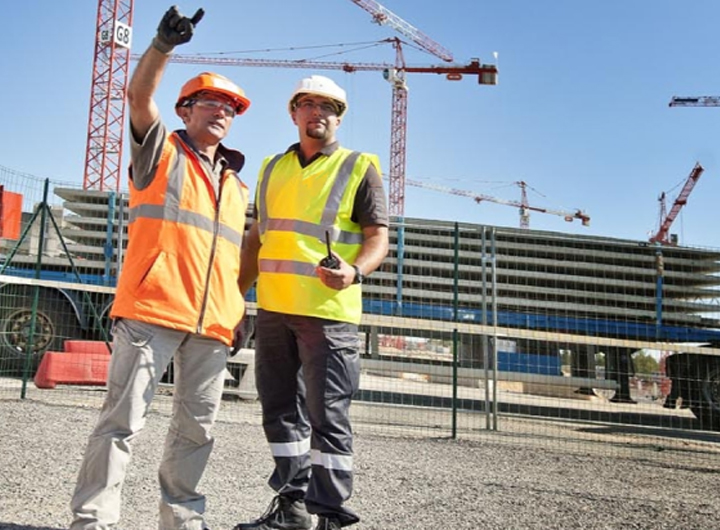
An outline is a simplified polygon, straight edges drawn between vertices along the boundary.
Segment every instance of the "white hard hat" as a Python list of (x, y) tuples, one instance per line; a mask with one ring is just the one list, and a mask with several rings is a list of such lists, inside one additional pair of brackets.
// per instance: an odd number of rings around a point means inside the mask
[(294, 111), (294, 106), (299, 96), (306, 94), (325, 97), (334, 101), (338, 104), (339, 108), (337, 115), (341, 117), (347, 109), (347, 105), (346, 92), (331, 79), (323, 76), (315, 75), (300, 80), (290, 98), (288, 107), (290, 112)]

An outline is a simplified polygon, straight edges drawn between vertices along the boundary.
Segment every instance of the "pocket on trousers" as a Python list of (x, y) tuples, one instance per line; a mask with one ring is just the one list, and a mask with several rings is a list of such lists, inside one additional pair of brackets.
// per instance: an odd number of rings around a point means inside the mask
[(113, 342), (113, 351), (108, 379), (109, 390), (112, 394), (115, 388), (124, 388), (134, 378), (143, 355), (141, 350), (149, 345), (154, 336), (153, 330), (144, 323), (126, 319), (120, 319), (114, 323)]
[(359, 337), (357, 327), (346, 323), (324, 325), (324, 331), (327, 342), (328, 348), (332, 350), (345, 350), (349, 349), (357, 352), (359, 347)]
[(135, 347), (142, 347), (148, 344), (152, 339), (154, 335), (153, 331), (148, 324), (124, 318), (115, 322), (113, 326), (113, 336), (114, 340), (118, 340)]
[[(336, 362), (329, 364), (328, 385), (327, 390), (330, 395), (353, 395), (359, 388), (360, 373), (359, 344), (359, 338), (357, 330), (347, 331), (347, 323), (337, 326), (342, 329), (334, 330), (332, 326), (326, 327), (325, 333), (328, 345)], [(336, 370), (336, 375), (331, 373)]]

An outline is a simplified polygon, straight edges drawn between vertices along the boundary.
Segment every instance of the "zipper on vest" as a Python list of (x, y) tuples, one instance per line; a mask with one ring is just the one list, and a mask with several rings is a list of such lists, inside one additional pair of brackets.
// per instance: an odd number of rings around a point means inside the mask
[(205, 281), (205, 285), (202, 302), (197, 325), (197, 334), (201, 334), (202, 330), (202, 326), (206, 309), (209, 293), (210, 277), (212, 273), (212, 268), (215, 257), (219, 230), (219, 217), (222, 192), (226, 178), (226, 173), (223, 173), (219, 182), (217, 199), (213, 227), (213, 235), (211, 249)]

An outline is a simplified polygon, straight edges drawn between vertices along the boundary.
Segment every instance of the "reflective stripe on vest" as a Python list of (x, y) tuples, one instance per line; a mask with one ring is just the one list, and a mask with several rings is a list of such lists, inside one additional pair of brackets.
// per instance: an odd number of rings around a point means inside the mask
[[(363, 240), (362, 233), (343, 231), (338, 227), (334, 226), (344, 192), (360, 153), (355, 151), (346, 157), (340, 168), (324, 207), (321, 219), (319, 224), (292, 219), (270, 218), (267, 213), (267, 200), (260, 201), (259, 218), (260, 216), (259, 230), (262, 237), (267, 230), (285, 231), (293, 232), (316, 238), (325, 241), (325, 230), (330, 232), (331, 240), (349, 244), (361, 244)], [(267, 189), (271, 174), (277, 162), (284, 155), (277, 155), (266, 166), (259, 193), (259, 197), (265, 198), (267, 194)]]
[[(170, 138), (175, 144), (177, 154), (170, 172), (167, 190), (165, 196), (165, 203), (161, 205), (155, 205), (141, 204), (129, 210), (129, 224), (142, 217), (151, 219), (171, 221), (189, 225), (199, 229), (205, 230), (211, 233), (215, 233), (215, 219), (203, 215), (194, 211), (180, 208), (180, 192), (183, 188), (185, 172), (177, 170), (186, 164), (187, 155), (183, 146), (179, 144), (180, 140), (173, 134)], [(243, 234), (234, 228), (220, 223), (218, 227), (218, 235), (239, 246), (241, 245)]]
[[(163, 220), (170, 220), (189, 225), (202, 230), (212, 233), (214, 232), (214, 220), (195, 212), (188, 210), (181, 210), (176, 201), (167, 206), (153, 205), (143, 204), (131, 209), (129, 215), (129, 223), (133, 222), (137, 219), (142, 217), (150, 219)], [(218, 229), (218, 236), (222, 237), (239, 247), (242, 243), (243, 234), (230, 226), (219, 224)]]

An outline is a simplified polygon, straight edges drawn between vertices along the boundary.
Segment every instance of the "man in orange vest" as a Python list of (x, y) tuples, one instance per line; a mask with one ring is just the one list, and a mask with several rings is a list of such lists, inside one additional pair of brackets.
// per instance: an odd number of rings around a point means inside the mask
[(311, 514), (317, 515), (316, 530), (335, 530), (359, 522), (359, 516), (345, 504), (353, 492), (353, 439), (349, 415), (350, 399), (359, 386), (360, 369), (358, 328), (362, 312), (361, 286), (365, 277), (378, 268), (388, 251), (388, 215), (377, 156), (340, 147), (335, 135), (348, 106), (345, 91), (327, 77), (314, 75), (300, 81), (289, 100), (289, 112), (301, 139), (282, 154), (267, 158), (261, 167), (256, 194), (256, 219), (248, 233), (242, 256), (241, 286), (245, 292), (257, 277), (256, 381), (263, 414), (263, 426), (276, 465), (268, 483), (277, 494), (266, 513), (254, 522), (238, 524), (234, 530), (307, 530), (313, 525)]
[(73, 521), (70, 530), (102, 530), (117, 526), (120, 517), (121, 491), (131, 454), (131, 441), (144, 426), (149, 407), (165, 369), (174, 358), (173, 414), (159, 471), (160, 497), (159, 530), (205, 530), (205, 498), (197, 489), (213, 446), (210, 432), (220, 406), (227, 356), (235, 338), (234, 332), (244, 312), (244, 302), (238, 284), (248, 191), (238, 175), (244, 164), (244, 154), (222, 145), (235, 116), (243, 113), (250, 104), (242, 89), (225, 77), (205, 72), (189, 80), (181, 89), (175, 109), (185, 128), (170, 133), (163, 124), (153, 97), (174, 46), (188, 42), (203, 14), (201, 9), (191, 18), (183, 16), (173, 5), (162, 18), (155, 38), (138, 63), (128, 87), (131, 151), (128, 245), (112, 311), (113, 325), (113, 352), (109, 370), (105, 403), (87, 445), (72, 501)]

